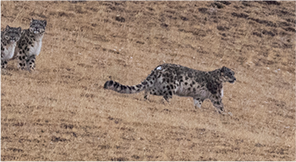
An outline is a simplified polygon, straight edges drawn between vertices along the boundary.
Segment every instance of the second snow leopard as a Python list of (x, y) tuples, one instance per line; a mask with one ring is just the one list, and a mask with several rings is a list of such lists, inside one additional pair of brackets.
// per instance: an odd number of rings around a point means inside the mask
[(35, 64), (36, 58), (40, 53), (42, 45), (42, 40), (45, 32), (45, 28), (47, 24), (47, 20), (36, 20), (32, 19), (30, 23), (30, 27), (22, 32), (22, 35), (17, 45), (16, 50), (16, 54), (18, 61), (18, 67), (23, 70), (25, 69), (30, 71), (35, 69)]
[(213, 104), (217, 109), (220, 114), (224, 109), (222, 101), (223, 93), (223, 83), (228, 82), (233, 83), (237, 80), (234, 76), (235, 73), (230, 69), (224, 66), (221, 68), (211, 71), (201, 71), (193, 69), (183, 66), (175, 64), (163, 64), (156, 67), (146, 79), (141, 83), (137, 85), (131, 86), (126, 86), (119, 83), (111, 80), (106, 82), (104, 86), (105, 89), (110, 89), (120, 93), (129, 93), (127, 94), (136, 93), (145, 90), (145, 95), (146, 100), (149, 94), (161, 96), (167, 101), (174, 95), (182, 96), (187, 97), (192, 97), (194, 100), (194, 105), (200, 108), (202, 103), (205, 99), (210, 99)]
[(7, 65), (7, 62), (13, 58), (14, 57), (15, 49), (16, 46), (21, 36), (21, 27), (16, 28), (12, 27), (11, 27), (7, 25), (3, 32), (2, 30), (1, 33), (1, 69), (5, 69)]

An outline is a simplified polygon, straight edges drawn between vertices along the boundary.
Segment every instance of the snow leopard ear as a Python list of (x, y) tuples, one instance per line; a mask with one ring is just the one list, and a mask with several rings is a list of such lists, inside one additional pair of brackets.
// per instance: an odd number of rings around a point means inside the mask
[(32, 22), (35, 20), (32, 18), (31, 21)]
[(220, 71), (223, 72), (227, 71), (226, 70), (226, 67), (224, 66), (223, 66)]
[(220, 71), (221, 73), (219, 74), (223, 75), (225, 75), (223, 74), (227, 71), (227, 67), (223, 66)]
[(8, 24), (5, 29), (6, 31), (10, 29), (11, 28)]
[(17, 29), (20, 34), (22, 30), (21, 27), (18, 27)]
[(44, 25), (44, 28), (47, 24), (47, 21), (45, 20), (42, 21)]

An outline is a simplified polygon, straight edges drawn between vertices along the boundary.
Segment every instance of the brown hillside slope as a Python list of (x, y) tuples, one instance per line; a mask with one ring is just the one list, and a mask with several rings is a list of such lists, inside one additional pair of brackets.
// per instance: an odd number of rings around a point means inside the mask
[[(31, 18), (46, 19), (48, 23), (41, 53), (36, 59), (36, 72), (17, 71), (16, 61), (9, 61), (6, 75), (1, 74), (1, 160), (155, 160), (295, 160), (295, 6), (295, 2), (80, 2), (76, 3), (66, 2), (1, 2), (1, 30), (7, 25), (28, 28)], [(204, 102), (201, 109), (194, 109), (192, 99), (174, 96), (169, 104), (163, 102), (161, 97), (151, 96), (149, 101), (143, 100), (143, 93), (129, 95), (103, 89), (104, 82), (111, 78), (123, 84), (130, 85), (138, 84), (158, 65), (165, 62), (179, 64), (195, 69), (207, 71), (226, 66), (235, 71), (237, 80), (235, 84), (225, 84), (223, 101), (226, 111), (233, 114), (224, 116), (216, 113), (215, 109), (208, 100)]]

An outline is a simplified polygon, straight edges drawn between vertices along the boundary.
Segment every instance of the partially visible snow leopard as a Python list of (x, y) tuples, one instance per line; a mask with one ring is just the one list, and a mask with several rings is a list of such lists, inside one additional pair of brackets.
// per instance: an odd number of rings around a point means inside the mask
[(35, 69), (35, 64), (36, 58), (40, 53), (42, 45), (42, 39), (44, 35), (47, 22), (46, 20), (36, 20), (32, 19), (30, 23), (30, 25), (29, 29), (23, 30), (22, 35), (17, 45), (16, 51), (16, 55), (18, 59), (18, 67), (23, 70), (25, 69), (30, 71)]
[(120, 93), (136, 93), (145, 90), (144, 98), (147, 99), (149, 94), (163, 96), (166, 101), (169, 101), (173, 94), (180, 96), (189, 97), (193, 97), (195, 107), (201, 107), (202, 102), (206, 99), (210, 99), (213, 104), (217, 109), (220, 114), (224, 109), (222, 101), (223, 91), (223, 83), (226, 82), (234, 83), (237, 80), (234, 76), (235, 73), (230, 69), (224, 66), (221, 68), (212, 71), (206, 72), (188, 68), (180, 65), (172, 64), (163, 64), (156, 67), (146, 79), (141, 83), (137, 85), (131, 86), (126, 86), (112, 80), (108, 81), (104, 84), (104, 88), (113, 90)]
[(21, 36), (21, 27), (16, 28), (12, 27), (11, 27), (7, 25), (3, 32), (2, 30), (1, 33), (1, 68), (4, 69), (7, 67), (7, 62), (13, 58), (14, 57), (15, 49), (16, 46)]

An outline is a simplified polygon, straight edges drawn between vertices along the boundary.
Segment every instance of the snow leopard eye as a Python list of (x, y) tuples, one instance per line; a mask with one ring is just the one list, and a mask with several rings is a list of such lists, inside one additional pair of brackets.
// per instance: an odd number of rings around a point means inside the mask
[(6, 35), (5, 38), (7, 41), (9, 38), (9, 36)]

